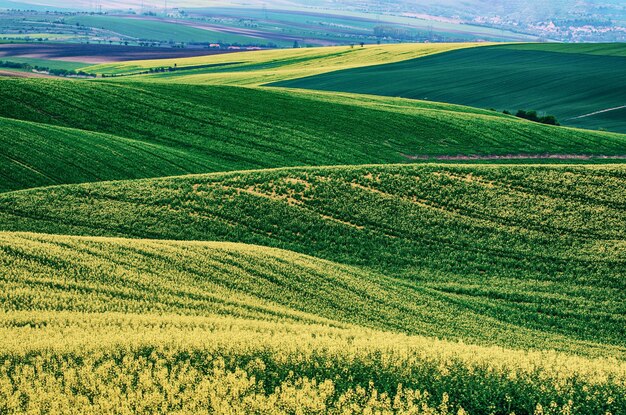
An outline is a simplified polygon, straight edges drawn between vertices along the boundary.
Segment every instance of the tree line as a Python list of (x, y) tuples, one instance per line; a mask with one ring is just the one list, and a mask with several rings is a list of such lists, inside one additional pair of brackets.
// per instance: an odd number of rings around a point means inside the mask
[(42, 66), (34, 65), (27, 63), (7, 61), (0, 61), (0, 67), (4, 68), (19, 69), (28, 71), (32, 71), (63, 77), (77, 76), (86, 77), (96, 77), (96, 74), (87, 73), (83, 71), (78, 71), (59, 68), (51, 68)]

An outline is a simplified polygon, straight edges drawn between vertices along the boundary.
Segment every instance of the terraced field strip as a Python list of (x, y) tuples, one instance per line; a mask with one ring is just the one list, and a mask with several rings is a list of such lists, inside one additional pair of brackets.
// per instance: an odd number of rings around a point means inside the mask
[(233, 63), (232, 65), (211, 69), (165, 73), (142, 77), (142, 81), (149, 81), (204, 84), (257, 85), (265, 83), (308, 76), (336, 70), (396, 62), (462, 48), (478, 47), (482, 44), (461, 43), (459, 44), (414, 44), (370, 45), (352, 48), (347, 46), (318, 48), (307, 48), (284, 50), (274, 50), (239, 53), (223, 55), (181, 59), (134, 61), (120, 63), (91, 66), (83, 69), (90, 73), (114, 75), (143, 71), (153, 68), (175, 66), (181, 68), (192, 66)]
[(64, 19), (68, 24), (76, 24), (103, 29), (119, 34), (124, 38), (148, 41), (198, 43), (240, 43), (249, 44), (258, 42), (267, 43), (266, 39), (258, 39), (248, 36), (231, 33), (223, 33), (218, 31), (181, 24), (170, 21), (143, 16), (103, 16), (93, 15), (89, 16), (81, 15)]

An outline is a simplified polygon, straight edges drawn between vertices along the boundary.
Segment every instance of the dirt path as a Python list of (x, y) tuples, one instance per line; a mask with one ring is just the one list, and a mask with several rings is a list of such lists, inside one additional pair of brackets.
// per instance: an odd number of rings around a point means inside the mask
[(569, 120), (573, 120), (585, 118), (604, 113), (618, 110), (626, 108), (626, 105), (621, 106), (598, 111), (567, 119)]
[(586, 155), (564, 154), (512, 154), (508, 155), (465, 155), (449, 156), (445, 155), (439, 156), (402, 155), (410, 160), (521, 160), (533, 159), (572, 160), (597, 160), (601, 159), (612, 160), (626, 160), (626, 155)]

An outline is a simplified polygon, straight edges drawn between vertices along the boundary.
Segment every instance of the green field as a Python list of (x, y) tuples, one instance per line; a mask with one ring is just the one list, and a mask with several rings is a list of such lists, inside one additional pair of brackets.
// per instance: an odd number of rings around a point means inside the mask
[(280, 82), (274, 85), (289, 87), (374, 94), (454, 103), (482, 108), (493, 108), (515, 112), (519, 109), (532, 109), (557, 116), (561, 123), (580, 127), (598, 128), (603, 127), (617, 132), (626, 133), (624, 118), (619, 116), (603, 125), (600, 120), (572, 119), (590, 113), (625, 105), (626, 80), (622, 75), (626, 69), (626, 46), (620, 44), (612, 45), (535, 45), (513, 45), (466, 49), (377, 67), (366, 67), (324, 74), (308, 78)]
[[(0, 229), (14, 231), (187, 240), (230, 241), (282, 248), (351, 265), (363, 267), (417, 284), (414, 288), (462, 308), (453, 313), (441, 313), (432, 305), (413, 332), (503, 345), (509, 347), (526, 347), (550, 336), (567, 336), (565, 348), (575, 347), (577, 341), (598, 342), (624, 347), (622, 264), (625, 259), (623, 211), (624, 172), (623, 167), (463, 167), (430, 165), (418, 167), (369, 167), (286, 170), (64, 187), (9, 193), (0, 196)], [(493, 330), (493, 326), (483, 325), (488, 333), (481, 333), (474, 324), (461, 328), (472, 319), (464, 317), (454, 324), (452, 315), (462, 315), (461, 310), (476, 312), (515, 326), (542, 330), (542, 335), (523, 336), (524, 330)], [(550, 340), (543, 344), (555, 348), (560, 340)], [(595, 300), (603, 302), (602, 310), (595, 310)], [(559, 297), (551, 294), (555, 286), (559, 286)], [(501, 301), (512, 296), (517, 301)]]
[[(0, 191), (48, 185), (247, 169), (309, 165), (392, 163), (408, 163), (416, 158), (465, 155), (529, 155), (556, 154), (610, 156), (626, 156), (626, 138), (622, 135), (542, 126), (488, 111), (456, 106), (399, 99), (303, 92), (294, 93), (287, 90), (146, 83), (70, 82), (63, 80), (8, 80), (0, 80), (0, 121), (5, 127), (0, 130), (0, 154), (7, 162), (0, 165)], [(248, 105), (241, 107), (242, 98)]]
[(4, 191), (66, 183), (74, 183), (120, 179), (138, 178), (187, 173), (191, 170), (201, 170), (205, 160), (183, 151), (162, 145), (129, 139), (116, 136), (23, 121), (0, 118), (0, 143), (2, 147), (0, 151), (0, 192)]
[[(86, 71), (119, 76), (89, 80), (45, 79), (0, 79), (0, 414), (233, 414), (572, 415), (626, 415), (626, 134), (542, 125), (487, 109), (399, 97), (266, 86), (273, 81), (307, 82), (354, 72), (356, 81), (378, 70), (382, 79), (404, 64), (410, 69), (460, 55), (484, 69), (486, 62), (475, 59), (501, 53), (499, 65), (556, 71), (542, 56), (547, 54), (569, 64), (562, 72), (625, 59), (619, 45), (518, 45), (501, 46), (451, 45), (392, 45), (255, 52), (174, 60), (125, 62), (89, 67)], [(556, 87), (543, 91), (546, 103), (571, 109), (591, 103), (592, 92), (607, 105), (621, 90), (616, 65), (594, 66), (594, 73), (614, 82), (611, 93), (600, 80), (586, 86), (589, 100), (578, 103)], [(578, 126), (619, 129), (623, 108), (577, 119)], [(143, 75), (136, 73), (176, 63), (178, 71)], [(555, 85), (584, 78), (552, 78)], [(540, 92), (527, 87), (529, 100)], [(483, 86), (494, 81), (483, 72)]]
[[(624, 353), (623, 264), (625, 260), (623, 208), (624, 167), (454, 166), (429, 165), (280, 170), (84, 185), (5, 193), (0, 199), (0, 230), (152, 238), (156, 240), (101, 239), (3, 233), (1, 264), (12, 277), (4, 281), (5, 339), (0, 346), (10, 361), (21, 355), (17, 373), (1, 393), (14, 386), (29, 396), (31, 387), (46, 393), (28, 402), (36, 409), (58, 395), (85, 408), (144, 408), (195, 408), (218, 404), (245, 408), (247, 394), (271, 407), (292, 394), (271, 395), (275, 387), (286, 388), (320, 408), (333, 409), (342, 406), (344, 394), (361, 384), (360, 406), (386, 408), (370, 399), (385, 393), (398, 399), (398, 386), (429, 393), (424, 401), (435, 408), (445, 399), (450, 407), (482, 412), (486, 404), (530, 414), (538, 406), (584, 414), (600, 410), (618, 414), (623, 406)], [(141, 403), (121, 385), (125, 376), (143, 379), (135, 388), (153, 395), (153, 400)], [(71, 391), (65, 391), (54, 374), (55, 365), (78, 373)], [(226, 400), (208, 391), (241, 383), (251, 388)], [(180, 390), (184, 378), (187, 392), (174, 401), (159, 392), (161, 385)], [(487, 349), (452, 343), (435, 343), (419, 335), (505, 348)], [(316, 387), (328, 379), (338, 390), (322, 400)], [(160, 239), (221, 240), (253, 244), (169, 242)], [(41, 339), (26, 348), (19, 343), (33, 336)], [(325, 371), (315, 368), (329, 361), (337, 362)], [(34, 376), (27, 368), (45, 364)], [(90, 394), (100, 397), (95, 402), (80, 398)], [(4, 365), (5, 376), (17, 369)], [(258, 245), (280, 247), (291, 252), (265, 248)], [(247, 320), (224, 320), (221, 315)]]
[[(279, 250), (235, 244), (111, 239), (0, 233), (1, 269), (14, 277), (0, 281), (5, 312), (0, 315), (0, 354), (4, 362), (0, 369), (0, 408), (9, 413), (40, 411), (115, 413), (193, 413), (207, 410), (213, 413), (356, 413), (370, 410), (435, 414), (482, 413), (485, 407), (522, 413), (567, 413), (592, 414), (608, 412), (618, 414), (623, 407), (626, 366), (612, 359), (569, 356), (563, 353), (518, 351), (496, 347), (474, 346), (399, 333), (425, 330), (421, 322), (435, 314), (439, 306), (447, 314), (446, 300), (408, 284), (365, 271)], [(492, 319), (480, 317), (487, 330)], [(593, 350), (590, 344), (581, 344), (582, 350)], [(364, 328), (381, 326), (385, 331)], [(464, 326), (472, 321), (459, 318)]]

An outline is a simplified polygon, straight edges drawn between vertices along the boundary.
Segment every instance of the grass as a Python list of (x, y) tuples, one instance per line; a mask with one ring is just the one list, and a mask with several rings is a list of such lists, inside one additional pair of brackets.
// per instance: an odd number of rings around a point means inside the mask
[(515, 50), (524, 51), (538, 51), (562, 53), (609, 56), (617, 56), (626, 57), (626, 45), (622, 43), (584, 43), (580, 44), (556, 43), (543, 43), (539, 44), (535, 43), (529, 43), (525, 44), (518, 44), (514, 46)]
[[(473, 154), (483, 155), (532, 154), (585, 154), (625, 156), (625, 137), (614, 134), (541, 126), (491, 112), (463, 107), (398, 99), (271, 89), (136, 83), (71, 82), (62, 80), (1, 80), (0, 85), (0, 116), (5, 117), (1, 122), (10, 127), (2, 130), (0, 141), (14, 144), (1, 147), (0, 154), (13, 162), (1, 167), (5, 179), (0, 187), (3, 191), (44, 185), (246, 169), (314, 165), (393, 163), (412, 162), (414, 157)], [(100, 144), (96, 148), (89, 144), (95, 140)]]
[(57, 184), (89, 182), (107, 180), (152, 177), (175, 174), (183, 174), (194, 170), (201, 171), (206, 160), (184, 151), (116, 136), (22, 121), (0, 118), (0, 160), (0, 192), (15, 190), (31, 187), (48, 186)]
[[(417, 297), (405, 303), (424, 308), (411, 333), (437, 336), (516, 348), (555, 348), (576, 353), (624, 348), (623, 265), (625, 260), (623, 208), (624, 166), (422, 166), (315, 168), (253, 172), (71, 186), (6, 193), (0, 197), (0, 229), (46, 233), (186, 240), (230, 241), (281, 248), (386, 275), (431, 300), (422, 303)], [(485, 333), (470, 323), (475, 317), (489, 319)], [(439, 304), (457, 311), (439, 313)]]
[[(622, 75), (626, 67), (626, 47), (622, 45), (509, 45), (464, 49), (381, 66), (371, 66), (328, 73), (306, 78), (279, 82), (277, 86), (385, 95), (454, 103), (482, 108), (495, 108), (502, 110), (532, 109), (555, 115), (564, 124), (570, 124), (571, 118), (605, 109), (626, 105), (623, 98), (626, 84)], [(605, 126), (617, 132), (626, 133), (626, 123), (611, 122)], [(598, 123), (588, 123), (584, 118), (571, 123), (580, 127), (596, 127)]]

